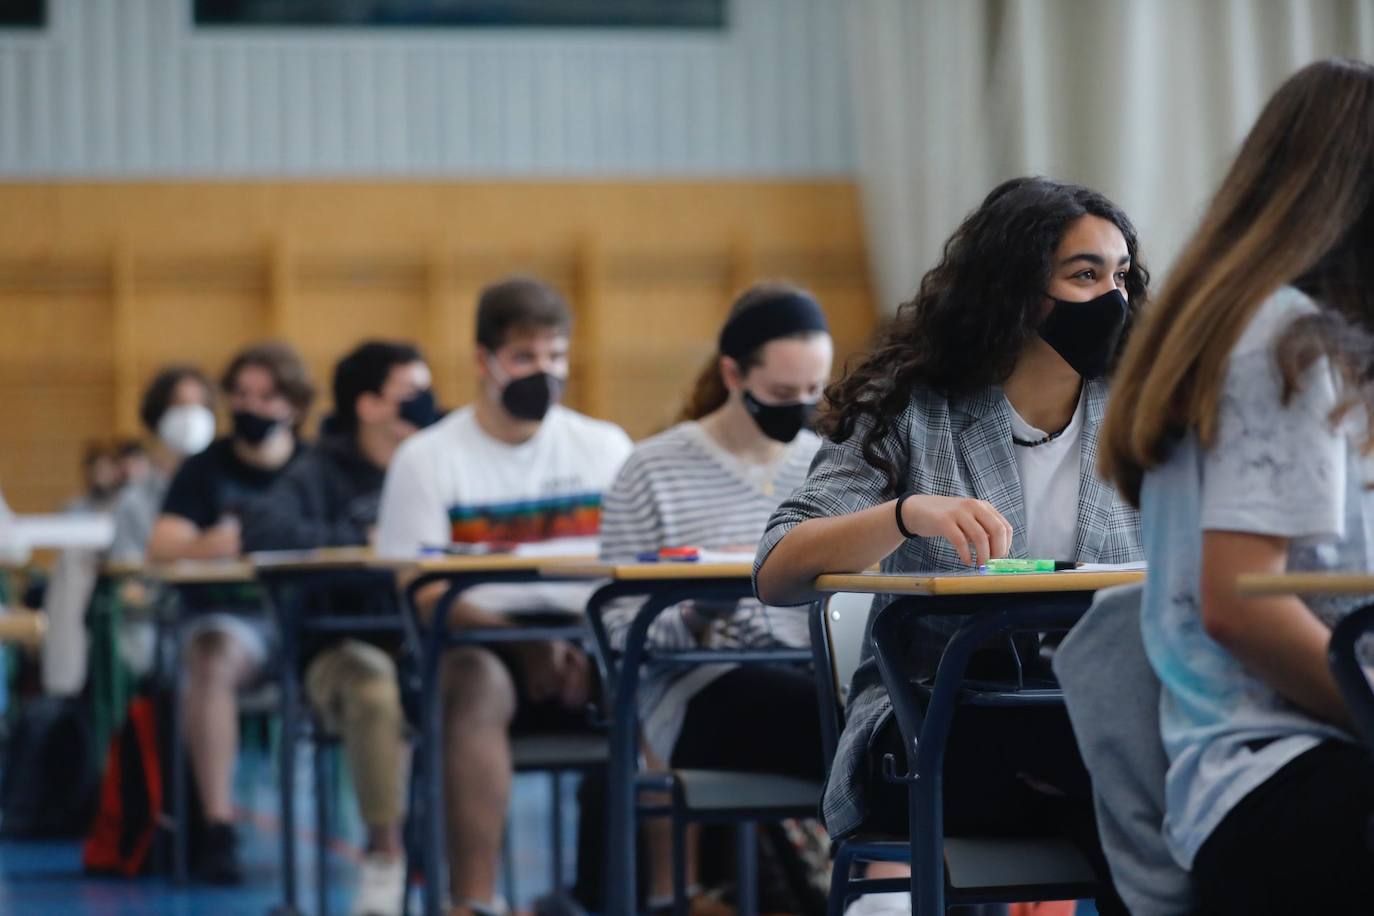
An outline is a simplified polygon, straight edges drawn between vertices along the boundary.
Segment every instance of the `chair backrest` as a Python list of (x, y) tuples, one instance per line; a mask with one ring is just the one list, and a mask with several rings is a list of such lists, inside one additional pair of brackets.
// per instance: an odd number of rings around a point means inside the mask
[(811, 640), (821, 723), (823, 766), (827, 776), (837, 748), (839, 735), (843, 727), (844, 710), (848, 688), (855, 670), (860, 663), (872, 596), (853, 594), (836, 594), (812, 606)]
[(847, 700), (847, 692), (854, 672), (861, 660), (863, 643), (873, 599), (871, 595), (841, 593), (833, 595), (826, 604), (824, 619), (826, 640), (830, 650), (830, 674), (835, 685), (837, 697), (842, 707)]
[(1132, 585), (1103, 590), (1056, 651), (1053, 664), (1083, 759), (1092, 777), (1099, 832), (1117, 890), (1132, 913), (1169, 916), (1194, 912), (1189, 875), (1176, 865), (1161, 833), (1165, 810), (1165, 781), (1168, 763), (1159, 732), (1160, 684), (1146, 656), (1140, 624), (1142, 586)]

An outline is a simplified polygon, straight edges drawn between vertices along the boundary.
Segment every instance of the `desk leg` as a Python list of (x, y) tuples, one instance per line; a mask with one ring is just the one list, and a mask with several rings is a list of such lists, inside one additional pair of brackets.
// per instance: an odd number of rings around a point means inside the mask
[(608, 844), (606, 912), (618, 916), (635, 913), (638, 901), (637, 884), (636, 814), (635, 783), (638, 754), (637, 740), (638, 736), (637, 686), (649, 627), (663, 609), (681, 599), (669, 594), (651, 595), (637, 614), (627, 633), (624, 653), (614, 691), (614, 712), (611, 730), (608, 776), (607, 824)]
[(295, 634), (291, 628), (289, 614), (278, 614), (282, 636), (282, 734), (278, 751), (278, 790), (282, 807), (282, 904), (276, 913), (280, 916), (294, 916), (301, 912), (297, 899), (295, 868), (295, 745), (299, 736), (298, 719), (300, 715), (300, 686), (295, 679)]
[(462, 588), (453, 583), (436, 604), (428, 641), (424, 648), (424, 668), (422, 676), (421, 742), (423, 759), (424, 798), (421, 805), (424, 811), (423, 867), (425, 876), (424, 897), (424, 916), (441, 916), (448, 893), (448, 879), (445, 866), (446, 843), (445, 836), (445, 816), (442, 760), (443, 732), (440, 668), (447, 638), (447, 618), (452, 605)]
[(183, 725), (185, 684), (182, 666), (182, 627), (173, 627), (172, 670), (173, 711), (171, 728), (172, 754), (172, 809), (175, 834), (172, 846), (172, 880), (175, 885), (185, 885), (188, 880), (188, 855), (189, 835), (187, 758)]

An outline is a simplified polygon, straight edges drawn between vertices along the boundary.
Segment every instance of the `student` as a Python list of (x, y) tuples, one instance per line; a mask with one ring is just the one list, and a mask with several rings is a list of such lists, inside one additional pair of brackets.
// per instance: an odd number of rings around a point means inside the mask
[(1141, 607), (1146, 654), (1162, 682), (1161, 727), (1167, 757), (1165, 839), (1179, 864), (1190, 871), (1208, 913), (1368, 912), (1374, 900), (1374, 859), (1369, 842), (1374, 804), (1374, 758), (1351, 734), (1350, 714), (1326, 664), (1331, 625), (1367, 598), (1242, 598), (1234, 587), (1239, 574), (1313, 570), (1367, 571), (1372, 564), (1367, 466), (1374, 285), (1374, 66), (1335, 59), (1307, 66), (1280, 88), (1260, 115), (1157, 303), (1122, 360), (1118, 398), (1104, 424), (1104, 468), (1126, 497), (1140, 504), (1150, 572)]
[[(371, 341), (361, 345), (338, 362), (333, 381), (335, 411), (328, 433), (274, 482), (266, 497), (251, 504), (243, 517), (243, 540), (246, 550), (285, 550), (368, 544), (373, 534), (385, 472), (400, 442), (437, 419), (429, 369), (417, 349), (406, 343)], [(400, 916), (405, 877), (401, 836), (404, 722), (394, 661), (386, 646), (349, 637), (326, 646), (303, 646), (305, 691), (315, 713), (331, 733), (342, 736), (367, 840), (352, 911), (357, 916)], [(357, 606), (352, 594), (332, 597), (337, 604)]]
[[(241, 554), (240, 520), (249, 501), (265, 492), (303, 450), (296, 437), (315, 393), (296, 351), (282, 343), (266, 342), (242, 350), (225, 370), (221, 385), (233, 417), (233, 433), (184, 461), (172, 481), (148, 543), (148, 560), (159, 562), (186, 559), (228, 559)], [(213, 883), (238, 883), (242, 878), (232, 817), (231, 785), (238, 740), (236, 692), (260, 678), (270, 655), (271, 629), (254, 605), (246, 603), (246, 596), (234, 596), (230, 603), (254, 616), (225, 612), (200, 614), (187, 630), (182, 659), (185, 674), (184, 727), (191, 766), (208, 824), (197, 868), (200, 879)]]
[[(860, 571), (880, 561), (885, 572), (966, 569), (995, 556), (1037, 557), (1099, 562), (1136, 561), (1141, 555), (1136, 515), (1095, 473), (1099, 425), (1108, 399), (1106, 378), (1130, 320), (1145, 302), (1148, 274), (1140, 261), (1134, 228), (1119, 208), (1093, 190), (1039, 178), (1020, 178), (999, 185), (956, 231), (912, 302), (904, 304), (868, 356), (829, 392), (823, 443), (806, 483), (772, 516), (755, 564), (758, 595), (769, 604), (795, 604), (815, 598), (811, 584), (820, 573)], [(972, 708), (957, 716), (944, 769), (947, 831), (972, 834), (1060, 823), (1073, 815), (1090, 823), (1091, 805), (1072, 733), (1063, 711)], [(865, 831), (906, 833), (906, 789), (881, 779), (882, 756), (906, 757), (874, 659), (867, 656), (853, 678), (845, 728), (824, 796), (823, 817), (834, 838)], [(926, 618), (913, 623), (911, 655), (923, 675), (931, 675), (957, 620)], [(979, 653), (972, 674), (1011, 674), (1005, 642)], [(1058, 800), (1031, 783), (1070, 795)]]
[(173, 476), (185, 458), (203, 451), (213, 440), (215, 435), (214, 392), (210, 382), (199, 369), (186, 365), (172, 365), (160, 370), (144, 392), (138, 414), (151, 439), (145, 451), (148, 461), (148, 473), (134, 479), (121, 492), (113, 509), (115, 530), (109, 558), (122, 563), (142, 562), (155, 521), (164, 501)]
[(107, 442), (91, 442), (86, 445), (82, 460), (83, 493), (62, 506), (65, 513), (102, 513), (110, 511), (125, 481), (118, 453), (114, 445)]
[[(809, 294), (788, 286), (768, 284), (751, 288), (738, 298), (719, 337), (718, 352), (702, 373), (680, 423), (638, 445), (606, 495), (602, 521), (602, 557), (611, 562), (633, 562), (640, 552), (687, 545), (716, 550), (753, 550), (781, 499), (801, 485), (821, 440), (809, 428), (831, 368), (833, 346), (821, 308)], [(821, 745), (813, 679), (790, 669), (715, 665), (650, 677), (640, 686), (640, 706), (649, 763), (656, 768), (705, 768), (758, 771), (819, 779)], [(720, 610), (689, 603), (663, 613), (649, 631), (651, 643), (666, 648), (808, 646), (810, 636), (805, 608), (768, 608), (750, 599)], [(649, 832), (655, 848), (650, 908), (671, 904), (668, 824), (655, 820)], [(641, 602), (633, 599), (611, 609), (612, 638), (621, 641)], [(694, 856), (689, 855), (688, 885), (696, 884)]]
[[(555, 538), (596, 536), (599, 528), (601, 496), (632, 447), (620, 428), (576, 413), (558, 404), (568, 376), (571, 314), (563, 298), (553, 289), (533, 279), (516, 278), (485, 288), (478, 302), (476, 327), (478, 396), (474, 402), (403, 443), (387, 472), (379, 518), (378, 551), (387, 556), (414, 557), (423, 549), (457, 543), (531, 543)], [(569, 643), (530, 642), (497, 652), (476, 646), (451, 650), (444, 663), (445, 760), (451, 892), (455, 914), (484, 914), (504, 909), (495, 898), (495, 880), (512, 774), (508, 732), (511, 727), (582, 727), (591, 684), (589, 659)], [(450, 617), (455, 626), (515, 627), (518, 612), (537, 609), (581, 613), (586, 589), (543, 591), (524, 586), (487, 588), (462, 595)]]

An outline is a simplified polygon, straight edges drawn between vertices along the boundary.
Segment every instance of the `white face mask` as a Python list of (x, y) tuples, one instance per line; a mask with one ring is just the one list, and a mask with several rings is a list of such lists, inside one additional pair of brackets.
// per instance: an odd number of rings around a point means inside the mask
[(167, 447), (183, 456), (195, 455), (205, 449), (214, 440), (216, 423), (213, 412), (201, 404), (171, 406), (164, 413), (158, 424), (157, 435)]

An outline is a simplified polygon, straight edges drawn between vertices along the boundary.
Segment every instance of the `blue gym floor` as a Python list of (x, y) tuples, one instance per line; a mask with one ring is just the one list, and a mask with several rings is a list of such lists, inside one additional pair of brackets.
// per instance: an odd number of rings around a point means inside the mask
[[(262, 751), (245, 751), (237, 775), (241, 851), (248, 880), (244, 886), (230, 889), (197, 886), (175, 887), (165, 877), (130, 880), (86, 877), (81, 870), (79, 841), (0, 841), (0, 915), (9, 916), (214, 916), (221, 914), (265, 915), (280, 899), (280, 838), (275, 769)], [(517, 776), (511, 824), (517, 904), (522, 907), (550, 889), (549, 820), (550, 788), (547, 775)], [(352, 867), (361, 833), (348, 787), (342, 786), (341, 837), (331, 847), (331, 914), (347, 916), (353, 879)], [(302, 802), (298, 809), (298, 884), (303, 910), (313, 914), (315, 861), (313, 832), (306, 825), (314, 825), (308, 753), (302, 753), (297, 785), (301, 788)], [(576, 805), (571, 777), (565, 792), (565, 863), (575, 863)]]

